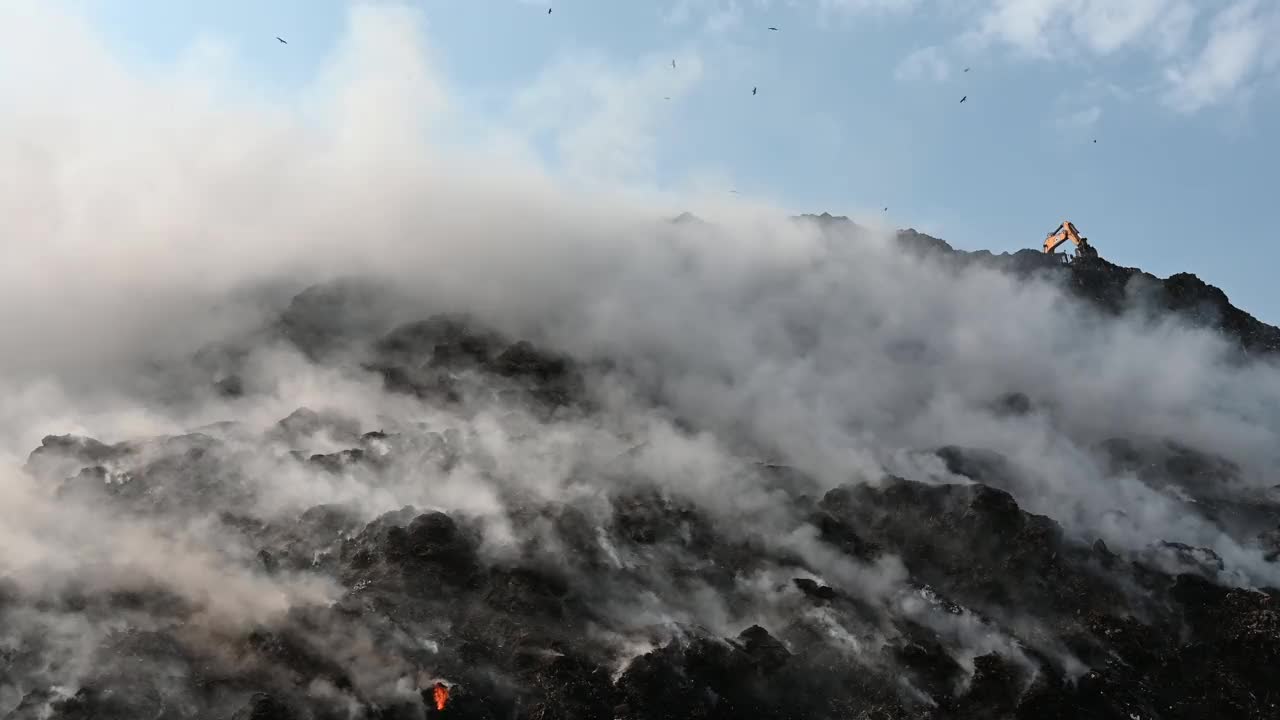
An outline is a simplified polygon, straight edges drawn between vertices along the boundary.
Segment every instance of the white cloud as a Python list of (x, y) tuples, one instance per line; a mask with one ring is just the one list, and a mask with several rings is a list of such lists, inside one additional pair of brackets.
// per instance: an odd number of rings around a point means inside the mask
[(1019, 0), (997, 0), (984, 16), (981, 25), (981, 32), (984, 36), (997, 38), (1035, 55), (1046, 56), (1050, 54), (1046, 36), (1048, 28), (1058, 12), (1068, 5), (1067, 0), (1039, 0), (1030, 2)]
[(864, 16), (904, 17), (909, 15), (918, 8), (926, 5), (933, 0), (815, 0), (818, 25), (825, 27), (835, 22), (845, 22)]
[(908, 55), (898, 66), (894, 75), (900, 80), (923, 80), (942, 81), (947, 79), (950, 74), (950, 67), (941, 49), (937, 46), (929, 46), (917, 50)]
[(1187, 45), (1198, 14), (1195, 7), (1188, 3), (1180, 3), (1172, 8), (1155, 22), (1154, 33), (1155, 47), (1164, 56), (1174, 55)]
[(1280, 14), (1274, 6), (1264, 9), (1258, 0), (1242, 0), (1221, 11), (1212, 21), (1208, 40), (1195, 58), (1170, 68), (1165, 72), (1169, 87), (1165, 99), (1166, 103), (1179, 112), (1190, 113), (1225, 102), (1247, 90), (1251, 80), (1259, 74), (1275, 71), (1280, 57), (1274, 50), (1274, 36), (1280, 29)]
[[(1150, 77), (1158, 79), (1165, 105), (1180, 112), (1190, 113), (1239, 101), (1272, 78), (1280, 81), (1280, 43), (1266, 41), (1280, 33), (1280, 4), (1269, 0), (1221, 0), (1213, 4), (1191, 0), (809, 0), (821, 20), (872, 15), (898, 16), (906, 22), (928, 17), (931, 23), (950, 23), (956, 28), (951, 38), (910, 52), (895, 69), (898, 79), (946, 79), (951, 72), (946, 58), (950, 50), (968, 54), (1011, 51), (1022, 58), (1076, 65), (1082, 60), (1135, 61)], [(715, 15), (732, 9), (735, 24), (741, 24), (743, 6), (732, 0), (679, 0), (672, 12), (686, 20), (694, 12), (702, 13), (711, 24)], [(775, 0), (756, 0), (760, 9), (786, 3)]]
[(1071, 21), (1075, 34), (1099, 54), (1108, 54), (1136, 44), (1154, 46), (1161, 43), (1165, 46), (1176, 46), (1185, 40), (1185, 33), (1194, 17), (1194, 8), (1185, 0), (1129, 0), (1125, 2), (1100, 2), (1096, 0), (1085, 4)]
[(722, 32), (741, 26), (744, 16), (744, 11), (738, 0), (678, 0), (660, 14), (664, 23), (674, 25), (684, 25), (698, 18), (702, 18), (704, 30), (714, 33)]
[(647, 56), (631, 69), (614, 68), (597, 56), (581, 56), (565, 59), (544, 70), (535, 81), (517, 95), (511, 116), (531, 133), (548, 133), (553, 137), (563, 169), (582, 180), (640, 180), (653, 173), (657, 132), (668, 110), (702, 78), (702, 60), (691, 52), (681, 52), (678, 67), (670, 67), (671, 54)]
[(922, 4), (922, 0), (818, 0), (818, 7), (820, 12), (868, 13), (899, 13), (915, 9)]
[[(1256, 82), (1280, 69), (1280, 45), (1266, 41), (1280, 32), (1280, 5), (1262, 0), (1236, 0), (1213, 15), (1205, 11), (1205, 4), (1181, 0), (973, 0), (970, 6), (978, 18), (953, 42), (965, 51), (994, 53), (1007, 48), (1025, 58), (1071, 65), (1082, 59), (1133, 62), (1161, 81), (1165, 105), (1183, 113), (1190, 113), (1234, 102), (1250, 94)], [(921, 60), (909, 56), (904, 64)], [(1201, 46), (1195, 39), (1207, 35)]]
[(985, 40), (1005, 44), (1030, 55), (1043, 58), (1069, 58), (1083, 48), (1103, 57), (1136, 46), (1173, 53), (1185, 44), (1195, 16), (1194, 6), (1187, 0), (1127, 0), (1121, 3), (1110, 0), (993, 0), (981, 17), (976, 33)]
[(1074, 112), (1059, 116), (1059, 125), (1066, 129), (1076, 129), (1074, 130), (1086, 129), (1094, 127), (1100, 119), (1103, 112), (1101, 107), (1094, 105)]
[(1161, 82), (1165, 106), (1187, 114), (1243, 100), (1269, 79), (1280, 80), (1280, 43), (1267, 41), (1280, 33), (1280, 5), (1271, 0), (1235, 0), (1214, 14), (1205, 7), (1211, 4), (1189, 0), (814, 0), (819, 17), (898, 14), (906, 18), (956, 19), (956, 35), (949, 41), (912, 51), (896, 69), (898, 79), (944, 79), (949, 75), (946, 47), (969, 53), (1010, 50), (1024, 58), (1072, 65), (1083, 59), (1136, 60)]
[(1129, 103), (1134, 97), (1133, 93), (1112, 83), (1095, 79), (1077, 88), (1062, 92), (1054, 101), (1054, 111), (1048, 119), (1051, 125), (1058, 130), (1070, 133), (1079, 133), (1091, 130), (1096, 126), (1104, 115), (1106, 103)]

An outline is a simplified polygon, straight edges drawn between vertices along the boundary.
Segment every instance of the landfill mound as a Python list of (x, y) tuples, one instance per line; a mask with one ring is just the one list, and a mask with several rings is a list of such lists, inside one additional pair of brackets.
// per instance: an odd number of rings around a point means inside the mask
[[(146, 535), (128, 547), (142, 559), (155, 548), (171, 548), (144, 571), (94, 569), (132, 566), (133, 556), (87, 560), (73, 572), (0, 579), (0, 714), (17, 719), (568, 718), (1142, 718), (1280, 718), (1273, 673), (1280, 664), (1280, 594), (1214, 550), (1151, 535), (1122, 550), (1026, 508), (1037, 487), (1001, 452), (955, 444), (918, 449), (947, 478), (884, 475), (828, 484), (792, 464), (741, 454), (713, 468), (696, 465), (711, 429), (655, 400), (649, 410), (664, 435), (618, 421), (608, 393), (626, 359), (579, 358), (456, 312), (389, 321), (391, 300), (363, 285), (336, 283), (303, 291), (258, 335), (209, 346), (197, 355), (204, 391), (233, 404), (267, 394), (246, 363), (253, 342), (283, 342), (313, 362), (367, 379), (390, 400), (374, 426), (335, 408), (297, 408), (263, 428), (243, 421), (206, 424), (185, 433), (110, 442), (73, 433), (46, 436), (24, 468), (53, 501)], [(1134, 481), (1273, 565), (1280, 556), (1280, 493), (1241, 485), (1239, 468), (1228, 456), (1136, 432), (1131, 437), (1104, 437), (1090, 448)], [(1056, 258), (964, 254), (910, 231), (897, 236), (912, 251), (992, 264), (1016, 274), (1043, 273), (1107, 313), (1172, 311), (1229, 336), (1248, 354), (1274, 352), (1279, 332), (1231, 306), (1221, 292), (1187, 275), (1160, 281), (1100, 260), (1065, 264)], [(1011, 391), (991, 407), (996, 416), (1030, 414), (1036, 401)], [(684, 460), (722, 479), (714, 488), (681, 479)], [(543, 457), (539, 449), (574, 445), (573, 463)], [(191, 537), (204, 539), (199, 556), (186, 554)], [(82, 552), (96, 559), (88, 528)], [(308, 504), (310, 492), (338, 501)]]
[[(1063, 253), (1048, 253), (1029, 248), (1012, 253), (995, 254), (985, 250), (971, 251), (957, 250), (944, 240), (910, 229), (896, 232), (894, 239), (905, 251), (961, 267), (975, 263), (1000, 269), (1022, 277), (1036, 276), (1054, 282), (1074, 296), (1113, 317), (1136, 310), (1151, 316), (1173, 315), (1196, 326), (1212, 329), (1231, 339), (1246, 355), (1273, 355), (1280, 350), (1280, 328), (1264, 323), (1231, 303), (1225, 292), (1187, 271), (1162, 279), (1138, 268), (1118, 266), (1101, 257), (1074, 258)], [(846, 217), (826, 214), (799, 216), (828, 228), (839, 228), (853, 233), (866, 232)]]

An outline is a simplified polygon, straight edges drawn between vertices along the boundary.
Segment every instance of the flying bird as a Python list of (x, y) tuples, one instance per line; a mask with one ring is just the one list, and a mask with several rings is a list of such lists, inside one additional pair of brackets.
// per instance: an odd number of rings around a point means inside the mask
[(967, 98), (967, 95), (961, 98), (960, 103), (964, 103)]
[(1093, 139), (1093, 143), (1097, 144), (1097, 140), (1095, 139)]
[(967, 67), (965, 68), (964, 68), (963, 72), (969, 72), (971, 68)]
[(886, 212), (887, 212), (888, 208), (889, 207), (886, 207), (882, 210)]
[(548, 8), (547, 14), (551, 14), (552, 12), (552, 8)]
[(778, 31), (778, 28), (776, 27), (771, 26), (767, 28), (769, 29), (767, 30), (774, 31)]
[(276, 38), (280, 43), (284, 44), (288, 44), (286, 41), (278, 36), (276, 36)]
[(673, 58), (671, 64), (673, 68), (676, 68), (676, 62)]
[(671, 98), (668, 96), (669, 97), (664, 97), (664, 100), (668, 100), (668, 102)]
[(753, 87), (752, 94), (753, 96), (757, 94), (757, 88), (755, 87)]

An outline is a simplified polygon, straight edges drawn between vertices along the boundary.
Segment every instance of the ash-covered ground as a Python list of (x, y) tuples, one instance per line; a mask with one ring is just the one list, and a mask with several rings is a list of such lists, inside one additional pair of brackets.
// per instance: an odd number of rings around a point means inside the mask
[[(7, 103), (0, 125), (0, 471), (0, 719), (236, 718), (1117, 718), (1280, 718), (1274, 671), (1280, 664), (1280, 367), (1280, 331), (1233, 307), (1222, 292), (1187, 273), (1163, 279), (1102, 260), (1065, 264), (1034, 249), (1012, 254), (959, 252), (930, 236), (791, 211), (694, 187), (663, 193), (621, 180), (551, 172), (519, 134), (478, 124), (433, 65), (417, 11), (377, 3), (354, 8), (338, 54), (298, 101), (242, 88), (215, 46), (201, 46), (171, 69), (133, 70), (64, 2), (0, 3), (0, 64)], [(623, 111), (641, 139), (579, 132), (575, 159), (643, 156), (648, 117)], [(1133, 247), (1074, 216), (1105, 259)]]

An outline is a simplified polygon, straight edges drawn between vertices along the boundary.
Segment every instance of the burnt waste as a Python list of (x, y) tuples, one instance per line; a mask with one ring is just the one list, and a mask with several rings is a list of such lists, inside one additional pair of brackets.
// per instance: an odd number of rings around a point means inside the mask
[[(931, 476), (886, 473), (825, 482), (794, 464), (744, 452), (714, 469), (742, 483), (722, 491), (666, 478), (658, 440), (617, 418), (609, 390), (643, 374), (623, 358), (579, 357), (541, 337), (516, 337), (461, 312), (407, 313), (393, 297), (341, 282), (306, 289), (257, 333), (200, 352), (195, 393), (246, 405), (273, 391), (246, 361), (256, 343), (282, 343), (312, 362), (358, 378), (387, 401), (372, 421), (333, 407), (290, 407), (265, 423), (212, 422), (175, 434), (107, 440), (72, 432), (48, 435), (30, 454), (24, 470), (49, 497), (165, 538), (203, 539), (210, 563), (243, 580), (197, 593), (183, 589), (197, 569), (181, 558), (145, 573), (16, 573), (0, 580), (0, 717), (20, 720), (399, 718), (553, 719), (800, 718), (1280, 718), (1280, 591), (1222, 550), (1154, 535), (1117, 548), (1053, 513), (1017, 463), (994, 450), (955, 443), (914, 449)], [(1136, 432), (1131, 436), (1088, 439), (1097, 461), (1262, 558), (1264, 569), (1280, 561), (1280, 494), (1244, 484), (1240, 467), (1215, 447), (1194, 448)], [(956, 252), (941, 241), (910, 231), (897, 236), (907, 250), (960, 264), (987, 263), (1020, 277), (1040, 273), (1103, 315), (1172, 313), (1220, 333), (1250, 357), (1280, 350), (1280, 332), (1230, 305), (1220, 291), (1187, 274), (1162, 280), (1097, 259), (1067, 264), (1032, 253), (997, 256)], [(663, 404), (664, 389), (639, 391), (667, 440), (695, 455), (716, 429)], [(990, 400), (991, 415), (1012, 422), (1041, 411), (1040, 400), (1012, 389)], [(600, 448), (561, 462), (535, 449), (593, 443)], [(271, 608), (233, 622), (217, 611), (221, 603)], [(716, 502), (745, 488), (751, 500)]]

